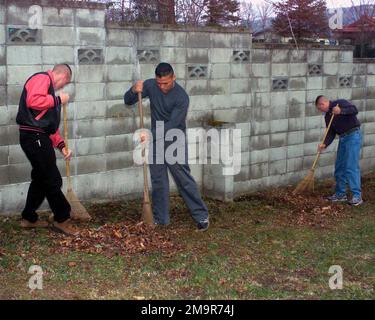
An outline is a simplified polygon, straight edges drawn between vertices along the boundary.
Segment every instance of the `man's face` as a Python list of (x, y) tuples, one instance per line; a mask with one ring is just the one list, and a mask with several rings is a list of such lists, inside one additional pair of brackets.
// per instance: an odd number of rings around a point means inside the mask
[(318, 107), (316, 108), (322, 112), (328, 112), (329, 110), (329, 100), (325, 98), (321, 98), (318, 103), (316, 107)]
[(174, 74), (170, 74), (172, 75), (169, 75), (161, 77), (156, 77), (156, 81), (159, 88), (164, 94), (167, 94), (174, 86), (174, 81), (176, 80), (176, 76)]
[(57, 90), (61, 89), (70, 82), (70, 76), (67, 74), (57, 74), (59, 75), (55, 75), (55, 82), (54, 89)]

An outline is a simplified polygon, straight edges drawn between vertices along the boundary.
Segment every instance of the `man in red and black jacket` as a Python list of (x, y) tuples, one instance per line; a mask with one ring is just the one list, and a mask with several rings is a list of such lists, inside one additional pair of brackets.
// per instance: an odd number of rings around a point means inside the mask
[(48, 227), (48, 222), (38, 220), (37, 210), (46, 197), (54, 216), (54, 227), (65, 234), (77, 234), (77, 230), (69, 222), (71, 208), (62, 191), (62, 179), (56, 164), (56, 157), (54, 148), (58, 148), (62, 153), (65, 159), (70, 159), (72, 152), (65, 147), (65, 143), (59, 132), (61, 105), (69, 102), (69, 95), (61, 92), (59, 96), (55, 96), (55, 90), (61, 89), (70, 82), (72, 75), (71, 68), (66, 64), (58, 64), (51, 70), (34, 74), (25, 83), (19, 103), (19, 108), (16, 120), (20, 130), (20, 145), (32, 165), (31, 182), (28, 192), (25, 207), (22, 213), (21, 226), (26, 228), (39, 227)]

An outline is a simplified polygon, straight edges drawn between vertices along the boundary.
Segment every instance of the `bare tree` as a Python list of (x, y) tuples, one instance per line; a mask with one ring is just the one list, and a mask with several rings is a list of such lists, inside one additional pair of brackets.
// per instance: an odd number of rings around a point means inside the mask
[(255, 29), (255, 22), (257, 15), (256, 16), (256, 11), (254, 5), (250, 2), (242, 1), (240, 5), (240, 17), (243, 23), (252, 31)]
[[(258, 16), (260, 22), (261, 30), (265, 31), (270, 22), (271, 18), (272, 17), (274, 13), (273, 9), (273, 5), (271, 1), (264, 1), (263, 3), (258, 5), (257, 8), (257, 18)], [(264, 32), (264, 40), (266, 40), (266, 32)]]
[(202, 16), (207, 15), (207, 0), (176, 0), (176, 16), (178, 22), (184, 24), (197, 26), (201, 24), (202, 20)]
[(359, 34), (355, 35), (353, 39), (359, 46), (359, 57), (362, 58), (366, 56), (366, 45), (370, 43), (375, 37), (375, 0), (360, 0), (355, 3), (353, 0), (351, 0), (352, 5), (350, 9), (350, 14), (352, 15), (353, 19), (360, 30)]

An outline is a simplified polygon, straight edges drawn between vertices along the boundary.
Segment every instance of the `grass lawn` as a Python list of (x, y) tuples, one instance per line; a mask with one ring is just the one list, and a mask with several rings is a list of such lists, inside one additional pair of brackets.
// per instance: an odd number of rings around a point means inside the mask
[[(375, 299), (375, 175), (364, 178), (365, 203), (356, 209), (345, 204), (332, 206), (319, 199), (332, 191), (332, 182), (327, 181), (320, 184), (316, 196), (317, 204), (306, 209), (304, 205), (288, 201), (289, 197), (274, 197), (272, 190), (240, 197), (231, 204), (206, 199), (210, 211), (211, 225), (209, 231), (202, 233), (195, 232), (195, 226), (180, 197), (173, 197), (171, 203), (171, 225), (153, 231), (155, 238), (166, 239), (176, 247), (168, 250), (155, 248), (134, 253), (120, 252), (109, 254), (71, 247), (60, 251), (63, 237), (48, 230), (24, 230), (19, 227), (19, 217), (1, 217), (0, 226), (0, 299)], [(80, 227), (95, 230), (105, 223), (115, 224), (126, 222), (133, 225), (140, 216), (141, 201), (126, 201), (88, 205), (95, 221)], [(28, 269), (33, 264), (41, 266), (44, 272), (42, 290), (31, 291), (28, 287), (29, 276)], [(329, 289), (329, 268), (333, 265), (340, 265), (343, 270), (343, 290), (333, 290)], [(120, 237), (112, 239), (114, 243), (125, 240)], [(288, 195), (289, 189), (278, 190)], [(98, 239), (98, 248), (102, 247)]]

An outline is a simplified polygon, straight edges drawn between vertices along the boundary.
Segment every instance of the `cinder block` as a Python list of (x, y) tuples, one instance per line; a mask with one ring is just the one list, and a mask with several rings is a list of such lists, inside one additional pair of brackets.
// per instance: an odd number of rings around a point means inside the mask
[(190, 80), (186, 81), (186, 90), (189, 96), (192, 95), (203, 95), (207, 93), (208, 91), (208, 81), (206, 80)]
[(87, 9), (77, 9), (76, 12), (76, 22), (77, 26), (82, 27), (104, 27), (105, 21), (105, 11), (103, 10)]
[(267, 177), (269, 174), (269, 166), (268, 162), (264, 162), (266, 163), (260, 163), (254, 164), (250, 166), (250, 179), (261, 179), (259, 178)]
[(104, 28), (87, 28), (79, 27), (75, 29), (77, 34), (78, 40), (79, 45), (105, 46), (106, 32)]
[(138, 48), (143, 47), (159, 47), (162, 41), (162, 31), (152, 30), (142, 29), (138, 29), (136, 33), (138, 38), (137, 40), (138, 46)]
[(280, 175), (286, 173), (287, 165), (287, 161), (285, 160), (279, 160), (281, 161), (276, 161), (270, 162), (269, 167), (269, 175), (271, 176), (276, 175)]
[(290, 53), (290, 61), (291, 63), (302, 62), (306, 62), (307, 60), (307, 52), (308, 51), (299, 49), (300, 50), (291, 50)]
[(106, 170), (106, 160), (105, 155), (91, 155), (87, 156), (82, 156), (75, 158), (77, 169), (77, 173), (78, 175), (91, 173), (98, 172), (102, 172)]
[(252, 60), (251, 58), (252, 63), (269, 63), (271, 60), (271, 51), (266, 49), (254, 49), (250, 52), (252, 52)]
[(305, 132), (304, 137), (304, 142), (307, 143), (314, 142), (319, 143), (320, 140), (321, 142), (322, 136), (322, 131), (319, 127), (319, 129), (311, 129)]
[(213, 48), (215, 49), (210, 49), (209, 58), (210, 63), (230, 63), (232, 58), (233, 50), (229, 49)]
[(7, 65), (42, 65), (42, 51), (40, 46), (7, 46), (6, 51), (7, 49)]
[(369, 111), (375, 110), (375, 99), (367, 99), (366, 102), (366, 110), (370, 110)]
[[(88, 84), (78, 83), (77, 82), (76, 87), (75, 101), (88, 101), (103, 100), (105, 96), (105, 84), (103, 83), (92, 83)], [(107, 93), (108, 91), (108, 87), (113, 83), (111, 83), (107, 85)], [(107, 94), (108, 99), (109, 98), (113, 98), (112, 96)]]
[(357, 100), (366, 99), (366, 89), (365, 87), (363, 88), (353, 88), (352, 95), (352, 100)]
[(7, 104), (10, 105), (18, 105), (23, 88), (23, 86), (21, 85), (8, 85), (7, 88)]
[(74, 14), (73, 9), (63, 8), (43, 7), (43, 25), (50, 26), (73, 26), (74, 24)]
[(305, 90), (306, 88), (307, 83), (306, 82), (306, 78), (304, 77), (291, 77), (293, 78), (289, 78), (289, 90)]
[(187, 38), (186, 43), (188, 47), (193, 48), (209, 48), (210, 46), (210, 35), (209, 33), (199, 32), (190, 32), (187, 34)]
[(286, 106), (272, 104), (270, 108), (270, 120), (286, 119), (287, 117), (287, 113), (288, 107)]
[(288, 120), (288, 129), (289, 131), (293, 131), (304, 130), (304, 118), (291, 118), (289, 119)]
[(337, 76), (326, 76), (328, 77), (323, 77), (323, 88), (331, 89), (335, 89), (338, 88), (338, 81)]
[(368, 75), (367, 78), (367, 86), (370, 87), (375, 87), (375, 75)]
[(366, 75), (367, 73), (367, 64), (363, 63), (354, 63), (353, 66), (353, 75)]
[(340, 63), (339, 66), (338, 74), (341, 75), (352, 75), (353, 71), (353, 64), (351, 63)]
[(306, 76), (307, 74), (307, 67), (308, 67), (307, 63), (291, 63), (289, 66), (289, 73), (291, 77), (297, 77)]
[(234, 38), (234, 35), (228, 34), (211, 33), (210, 36), (211, 43), (211, 47), (216, 48), (231, 48), (233, 47), (231, 42), (232, 40), (232, 35)]
[(231, 67), (231, 77), (234, 78), (246, 78), (250, 77), (251, 71), (251, 65), (249, 64), (232, 64)]
[(230, 65), (228, 64), (212, 64), (211, 69), (211, 79), (228, 79), (230, 76)]
[(5, 43), (6, 41), (5, 25), (1, 25), (0, 23), (0, 43), (1, 45)]
[(308, 77), (307, 80), (307, 90), (318, 90), (323, 89), (323, 77)]
[(70, 46), (75, 43), (75, 31), (73, 27), (60, 27), (62, 26), (57, 27), (45, 26), (42, 33), (43, 44), (47, 44), (62, 45)]
[(266, 150), (255, 150), (251, 152), (250, 157), (250, 161), (251, 165), (261, 163), (268, 162), (269, 158), (269, 149), (264, 149)]
[(93, 155), (100, 154), (104, 153), (106, 148), (106, 138), (103, 136), (104, 137), (86, 138), (77, 139), (75, 144), (76, 150), (76, 155), (79, 156)]
[(291, 103), (290, 104), (288, 108), (288, 117), (291, 118), (297, 118), (304, 117), (305, 115), (305, 104)]
[[(7, 103), (6, 88), (5, 86), (0, 86), (0, 108), (2, 108), (3, 109), (3, 115), (4, 113), (8, 114), (8, 113), (4, 111), (4, 105), (5, 107)], [(0, 124), (7, 124), (9, 119), (9, 118), (4, 119), (0, 120)], [(7, 123), (4, 123), (5, 122)]]
[(303, 158), (301, 157), (298, 158), (288, 159), (287, 164), (287, 172), (294, 172), (303, 170)]
[(323, 63), (323, 51), (321, 50), (316, 50), (310, 49), (312, 50), (308, 50), (307, 55), (307, 62), (310, 63), (315, 63), (319, 64)]
[[(87, 83), (104, 82), (105, 78), (106, 70), (106, 66), (102, 65), (81, 65), (77, 68), (76, 73), (76, 82), (81, 83)], [(85, 86), (89, 86), (92, 84), (88, 84)], [(119, 69), (118, 72), (120, 71)]]
[(42, 60), (43, 64), (49, 64), (53, 65), (64, 62), (62, 63), (74, 64), (74, 50), (72, 47), (64, 46), (43, 46), (42, 51)]
[(292, 91), (290, 92), (289, 93), (289, 104), (305, 104), (306, 102), (306, 92), (304, 91)]
[[(271, 97), (269, 93), (255, 93), (255, 107), (260, 107), (262, 108), (266, 107), (270, 107), (271, 103)], [(266, 118), (269, 119), (269, 118), (270, 117)]]
[[(10, 183), (9, 175), (10, 167), (7, 165), (0, 165), (0, 186), (7, 185)], [(1, 205), (0, 207), (1, 211), (5, 211), (4, 208), (3, 209)], [(0, 196), (2, 195), (0, 191)], [(2, 202), (4, 202), (3, 200)]]
[[(367, 73), (369, 75), (375, 75), (375, 64), (367, 64)], [(366, 72), (360, 73), (363, 74), (361, 75), (366, 74)]]
[(305, 120), (305, 128), (306, 130), (315, 129), (320, 129), (322, 126), (322, 116), (313, 116), (311, 117), (306, 117)]
[(276, 63), (272, 63), (272, 76), (288, 76), (288, 64)]
[(190, 110), (188, 114), (188, 115), (194, 110), (206, 110), (209, 108), (210, 102), (210, 96), (206, 95), (198, 95), (194, 96), (191, 96), (190, 99), (190, 104), (189, 108)]
[(114, 46), (131, 47), (131, 48), (135, 47), (137, 43), (136, 40), (136, 35), (135, 37), (136, 32), (135, 30), (120, 28), (107, 28), (107, 45)]
[(287, 144), (287, 133), (280, 133), (276, 134), (271, 134), (270, 137), (270, 144), (272, 148), (276, 147), (280, 147), (288, 145)]
[(73, 177), (73, 188), (80, 200), (85, 199), (89, 200), (96, 199), (102, 199), (108, 200), (108, 198), (112, 198), (112, 194), (109, 191), (109, 186), (110, 182), (117, 183), (113, 180), (114, 176), (107, 172), (105, 173), (97, 173), (85, 174)]
[(18, 145), (10, 145), (9, 148), (9, 158), (8, 160), (9, 164), (17, 164), (29, 162), (25, 154), (21, 148), (20, 145), (16, 144)]
[(273, 148), (269, 149), (269, 161), (272, 161), (283, 160), (287, 158), (287, 147), (279, 147), (277, 148)]
[(373, 146), (366, 146), (362, 148), (362, 156), (364, 159), (369, 158), (374, 158), (375, 156), (375, 147)]
[(183, 31), (182, 32), (178, 31), (164, 31), (162, 34), (162, 41), (161, 43), (163, 47), (185, 47), (187, 33)]
[(288, 145), (296, 145), (303, 144), (304, 142), (304, 131), (291, 131), (289, 132), (288, 133), (288, 138), (287, 136)]
[(237, 108), (239, 109), (235, 109), (230, 112), (227, 111), (229, 110), (214, 110), (213, 116), (215, 120), (229, 122), (235, 123), (238, 122), (250, 121), (251, 115), (250, 110), (246, 108)]
[(353, 78), (353, 82), (352, 84), (353, 88), (362, 88), (366, 86), (366, 76), (354, 76)]
[(352, 63), (353, 61), (353, 51), (340, 51), (339, 56), (339, 61), (341, 62), (348, 63)]
[(254, 92), (270, 92), (271, 88), (271, 78), (267, 77), (268, 78), (253, 78), (249, 81), (251, 81), (251, 90)]
[(298, 144), (294, 145), (289, 145), (287, 148), (287, 158), (290, 159), (296, 158), (303, 157), (304, 150), (303, 149), (303, 144)]
[[(208, 50), (206, 49), (196, 49), (188, 48), (186, 51), (186, 60), (188, 63), (192, 63), (201, 64), (199, 63), (207, 64), (209, 61)], [(225, 62), (229, 62), (229, 60), (227, 61), (213, 61), (216, 62), (221, 62), (219, 63)]]
[(273, 104), (285, 106), (288, 104), (288, 92), (272, 92), (271, 95), (271, 105)]
[(29, 183), (22, 183), (18, 184), (15, 184), (3, 186), (0, 193), (1, 199), (0, 204), (2, 213), (10, 213), (14, 214), (23, 210), (25, 203), (27, 192), (29, 187)]
[(76, 126), (77, 124), (77, 128), (75, 132), (75, 138), (82, 138), (99, 137), (104, 136), (106, 131), (105, 130), (105, 120), (103, 119), (93, 119), (91, 120), (81, 120), (77, 121)]
[(134, 149), (133, 142), (133, 133), (128, 133), (130, 134), (124, 134), (112, 136), (108, 136), (106, 137), (105, 146), (105, 152), (107, 153), (124, 152), (124, 151), (128, 152), (133, 150)]
[[(230, 82), (230, 89), (231, 93), (249, 93), (250, 91), (250, 81), (246, 79), (231, 79)], [(228, 86), (228, 81), (225, 81), (225, 85)], [(212, 84), (212, 81), (211, 82)]]
[(9, 85), (21, 85), (23, 86), (28, 78), (35, 73), (42, 71), (42, 69), (40, 65), (36, 65), (32, 66), (8, 66), (7, 71), (7, 81)]
[(323, 67), (324, 76), (325, 75), (330, 76), (334, 76), (338, 74), (339, 72), (339, 64), (337, 63), (325, 63)]
[(114, 153), (106, 154), (106, 171), (122, 169), (126, 168), (131, 167), (134, 165), (133, 154), (133, 152), (118, 152)]
[(245, 33), (232, 33), (232, 43), (231, 47), (233, 48), (250, 49), (252, 48), (252, 37), (251, 33), (247, 32), (243, 32)]
[(278, 120), (274, 120), (270, 121), (270, 131), (271, 133), (284, 132), (288, 131), (288, 119), (282, 119)]
[(29, 182), (31, 179), (31, 172), (32, 168), (30, 163), (28, 162), (23, 162), (25, 163), (13, 164), (8, 166), (9, 168), (9, 183), (11, 184), (25, 182)]
[(255, 121), (253, 122), (252, 123), (252, 134), (255, 135), (261, 135), (270, 133), (270, 121)]
[(106, 136), (115, 135), (119, 135), (124, 134), (133, 133), (138, 127), (136, 123), (133, 118), (122, 118), (118, 119), (112, 118), (108, 118), (110, 119), (105, 119), (105, 125), (106, 123), (105, 130), (105, 134)]
[(7, 23), (11, 25), (28, 25), (31, 14), (29, 14), (29, 6), (18, 6), (14, 4), (9, 4), (7, 7), (6, 18), (7, 16)]
[(288, 63), (289, 61), (289, 57), (290, 51), (286, 49), (274, 49), (272, 52), (272, 62), (275, 63)]
[(319, 142), (312, 142), (310, 143), (305, 143), (304, 146), (304, 156), (312, 156), (316, 155), (317, 151), (317, 149)]
[(0, 146), (0, 166), (8, 165), (9, 163), (9, 159), (8, 161), (9, 155), (9, 147), (7, 146)]
[[(271, 73), (270, 74), (271, 66), (271, 64), (269, 63), (265, 63), (261, 64), (257, 63), (255, 63), (251, 65), (252, 76), (257, 77), (263, 78), (263, 77), (267, 78), (270, 77)], [(272, 65), (273, 67), (274, 65), (274, 64)]]
[(270, 145), (270, 135), (266, 134), (268, 135), (263, 135), (251, 136), (250, 139), (250, 147), (251, 151), (269, 149)]
[(227, 80), (211, 80), (208, 82), (208, 86), (209, 90), (208, 89), (209, 94), (214, 95), (226, 95), (230, 93), (231, 89), (230, 84), (231, 82)]
[(160, 55), (161, 61), (166, 61), (169, 63), (174, 64), (179, 63), (183, 64), (186, 63), (186, 49), (182, 48), (167, 48), (163, 47), (161, 48), (160, 49)]
[(337, 51), (324, 51), (324, 62), (327, 63), (335, 63), (339, 61), (339, 52)]
[(135, 60), (135, 51), (133, 48), (123, 47), (119, 47), (109, 46), (111, 47), (107, 47), (106, 54), (106, 60), (105, 60), (107, 64), (133, 64)]

